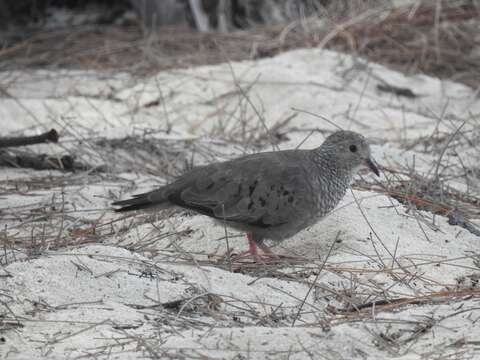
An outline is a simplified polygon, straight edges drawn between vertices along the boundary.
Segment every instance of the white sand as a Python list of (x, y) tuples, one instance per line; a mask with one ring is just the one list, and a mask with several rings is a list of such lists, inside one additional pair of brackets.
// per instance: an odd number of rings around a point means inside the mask
[[(159, 177), (155, 157), (146, 169), (126, 150), (99, 152), (89, 145), (99, 136), (116, 139), (154, 129), (153, 140), (191, 140), (198, 149), (215, 149), (216, 156), (199, 151), (195, 164), (232, 157), (255, 148), (242, 145), (238, 121), (244, 119), (255, 136), (262, 132), (257, 115), (239, 91), (228, 64), (161, 73), (143, 81), (128, 76), (78, 72), (0, 73), (0, 82), (15, 99), (0, 98), (3, 133), (37, 133), (53, 127), (62, 131), (61, 144), (35, 146), (36, 150), (58, 155), (73, 151), (81, 161), (110, 166), (118, 175), (3, 169), (0, 175), (2, 189), (0, 223), (8, 238), (18, 241), (5, 247), (0, 274), (0, 355), (5, 359), (60, 358), (139, 359), (143, 358), (182, 359), (395, 359), (480, 358), (480, 287), (480, 238), (460, 227), (449, 225), (446, 218), (426, 212), (410, 212), (393, 198), (371, 191), (350, 191), (332, 215), (274, 248), (279, 254), (300, 256), (305, 260), (301, 265), (288, 264), (275, 270), (247, 264), (231, 273), (227, 264), (213, 261), (227, 251), (224, 228), (205, 217), (180, 211), (127, 218), (99, 228), (93, 236), (80, 231), (121, 218), (108, 209), (113, 199), (148, 190), (169, 180)], [(269, 126), (286, 119), (298, 108), (326, 116), (345, 128), (356, 130), (373, 139), (373, 155), (380, 164), (396, 169), (415, 161), (416, 172), (427, 174), (438, 157), (416, 146), (406, 152), (404, 145), (438, 130), (450, 134), (473, 114), (480, 114), (480, 100), (475, 92), (463, 85), (419, 75), (411, 78), (383, 67), (329, 51), (297, 50), (269, 59), (231, 64), (238, 81)], [(288, 140), (278, 144), (282, 148), (294, 148), (314, 129), (334, 129), (327, 122), (301, 112), (286, 127)], [(421, 301), (386, 308), (379, 305), (337, 314), (350, 303), (359, 306), (376, 301), (416, 298)], [(420, 96), (412, 100), (378, 92), (376, 85), (382, 82), (411, 89)], [(229, 231), (229, 245), (236, 253), (246, 248), (246, 241), (234, 231)], [(478, 164), (478, 154), (465, 148), (461, 158), (467, 167)], [(323, 141), (324, 134), (315, 131), (301, 147), (313, 148)], [(57, 238), (69, 245), (46, 251), (41, 241)], [(453, 164), (452, 173), (460, 168), (458, 156), (447, 150), (442, 161)], [(33, 240), (44, 250), (39, 256), (24, 247)], [(316, 276), (334, 239), (338, 240), (317, 280)], [(478, 179), (473, 178), (468, 190), (479, 195)], [(451, 179), (450, 186), (466, 188), (461, 179)], [(464, 296), (432, 296), (461, 290)], [(358, 199), (369, 224), (361, 214), (353, 194)], [(468, 121), (464, 129), (475, 129), (475, 122)], [(438, 121), (443, 111), (448, 121)], [(316, 287), (310, 292), (310, 285), (316, 278)], [(122, 151), (122, 163), (115, 160)], [(376, 182), (370, 174), (365, 180)], [(161, 132), (171, 126), (170, 133)]]

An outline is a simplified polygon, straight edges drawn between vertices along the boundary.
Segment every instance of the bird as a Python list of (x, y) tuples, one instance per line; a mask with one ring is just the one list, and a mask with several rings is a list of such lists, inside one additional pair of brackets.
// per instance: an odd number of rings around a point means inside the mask
[(264, 242), (267, 239), (278, 242), (291, 237), (302, 230), (315, 224), (333, 210), (344, 196), (353, 178), (361, 168), (368, 168), (379, 177), (379, 171), (371, 155), (370, 146), (364, 136), (353, 131), (339, 130), (329, 135), (319, 147), (308, 150), (297, 149), (255, 153), (230, 160), (196, 167), (182, 175), (169, 184), (152, 191), (135, 195), (129, 199), (112, 202), (116, 212), (122, 212), (138, 210), (158, 210), (174, 207), (184, 208), (212, 218), (234, 229), (246, 232), (249, 248), (241, 256), (253, 256), (256, 262), (266, 258), (279, 258)]

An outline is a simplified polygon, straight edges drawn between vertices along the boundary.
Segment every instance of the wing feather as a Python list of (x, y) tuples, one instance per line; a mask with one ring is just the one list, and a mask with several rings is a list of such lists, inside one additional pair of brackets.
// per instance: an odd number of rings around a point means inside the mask
[(229, 162), (211, 165), (206, 167), (194, 178), (190, 177), (190, 181), (175, 189), (166, 197), (169, 201), (177, 205), (194, 210), (203, 214), (219, 219), (262, 227), (269, 227), (287, 223), (303, 213), (302, 209), (312, 205), (311, 192), (304, 169), (298, 164), (290, 162), (287, 168), (282, 161), (272, 161), (266, 165), (265, 160), (252, 158), (247, 161), (233, 163)]

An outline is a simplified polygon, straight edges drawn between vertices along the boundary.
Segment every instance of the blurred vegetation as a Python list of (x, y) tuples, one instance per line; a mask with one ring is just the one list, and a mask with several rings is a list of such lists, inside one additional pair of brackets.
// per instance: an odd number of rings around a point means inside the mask
[(480, 2), (476, 0), (387, 0), (258, 0), (64, 0), (5, 0), (0, 2), (0, 57), (0, 70), (27, 68), (54, 68), (111, 69), (141, 74), (148, 74), (171, 68), (177, 68), (231, 61), (270, 57), (287, 50), (298, 48), (327, 48), (364, 57), (371, 61), (389, 66), (408, 74), (421, 73), (461, 82), (474, 88), (480, 87)]

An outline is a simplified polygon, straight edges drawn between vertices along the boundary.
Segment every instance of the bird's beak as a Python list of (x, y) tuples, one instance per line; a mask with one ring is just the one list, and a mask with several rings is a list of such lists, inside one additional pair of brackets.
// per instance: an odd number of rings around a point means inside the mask
[(368, 158), (365, 160), (366, 164), (371, 171), (375, 173), (375, 175), (380, 176), (379, 170), (378, 169), (374, 162), (373, 162), (371, 158)]

